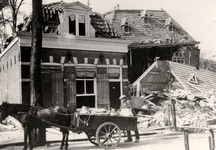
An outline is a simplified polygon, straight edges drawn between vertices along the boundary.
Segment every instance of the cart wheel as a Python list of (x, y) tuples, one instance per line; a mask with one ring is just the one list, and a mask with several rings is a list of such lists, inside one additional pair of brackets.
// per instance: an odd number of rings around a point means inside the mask
[(93, 144), (97, 146), (98, 146), (97, 139), (96, 141), (95, 135), (90, 133), (90, 135), (88, 132), (87, 136), (88, 140)]
[(121, 132), (119, 127), (115, 124), (111, 122), (104, 122), (106, 123), (102, 123), (97, 129), (96, 134), (96, 139), (99, 146), (103, 148), (113, 148), (118, 146), (120, 142), (121, 138)]

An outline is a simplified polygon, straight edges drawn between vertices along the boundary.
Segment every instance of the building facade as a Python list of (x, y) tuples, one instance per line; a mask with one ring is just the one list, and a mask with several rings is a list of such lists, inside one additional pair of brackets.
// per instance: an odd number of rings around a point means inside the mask
[[(123, 94), (128, 95), (128, 82), (134, 82), (147, 69), (157, 60), (168, 60), (189, 65), (196, 66), (199, 62), (199, 49), (195, 45), (199, 43), (194, 40), (179, 24), (164, 11), (160, 10), (122, 10), (116, 9), (102, 15), (92, 11), (91, 8), (79, 2), (66, 3), (60, 2), (43, 5), (43, 39), (41, 65), (41, 71), (43, 98), (44, 107), (58, 105), (67, 107), (68, 106), (80, 108), (83, 106), (88, 106), (92, 108), (103, 107), (110, 107), (119, 108), (120, 103), (118, 97)], [(30, 77), (29, 73), (30, 69), (31, 39), (31, 15), (25, 19), (24, 24), (19, 25), (19, 31), (12, 41), (0, 55), (0, 81), (1, 85), (0, 94), (0, 101), (5, 101), (13, 103), (33, 104), (30, 100)]]
[[(128, 93), (127, 83), (128, 84), (127, 60), (128, 44), (131, 42), (117, 39), (94, 38), (93, 35), (96, 35), (94, 29), (90, 24), (90, 8), (78, 2), (68, 4), (64, 4), (64, 11), (56, 12), (64, 21), (59, 22), (58, 26), (51, 26), (52, 19), (57, 17), (52, 16), (48, 16), (46, 26), (49, 22), (49, 25), (44, 27), (43, 39), (41, 65), (41, 71), (43, 98), (43, 105), (46, 107), (57, 105), (64, 106), (70, 105), (79, 108), (83, 106), (88, 106), (92, 108), (103, 107), (113, 107), (118, 108), (120, 104), (119, 99), (118, 99), (120, 95)], [(23, 25), (22, 31), (18, 32), (16, 37), (1, 54), (1, 70), (0, 75), (1, 89), (0, 100), (14, 103), (18, 103), (31, 104), (30, 97), (30, 65), (31, 43), (31, 33), (27, 32), (30, 27), (29, 19), (27, 19), (26, 24)], [(45, 34), (50, 32), (58, 28), (58, 33)], [(54, 20), (52, 24), (56, 23)]]

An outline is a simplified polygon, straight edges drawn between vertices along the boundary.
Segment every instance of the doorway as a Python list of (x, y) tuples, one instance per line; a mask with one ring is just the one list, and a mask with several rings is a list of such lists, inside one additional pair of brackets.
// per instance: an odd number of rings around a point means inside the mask
[(110, 99), (110, 106), (111, 108), (115, 108), (119, 109), (120, 105), (119, 96), (120, 98), (120, 82), (109, 82)]

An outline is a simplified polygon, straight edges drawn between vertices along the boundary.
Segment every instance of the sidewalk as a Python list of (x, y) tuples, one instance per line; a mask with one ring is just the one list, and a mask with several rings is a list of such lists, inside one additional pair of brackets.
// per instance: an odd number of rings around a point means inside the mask
[[(0, 145), (0, 149), (9, 146), (18, 146), (23, 145), (24, 139), (24, 135), (23, 130), (15, 130), (13, 131), (8, 131), (0, 132), (0, 140), (1, 138)], [(59, 128), (47, 128), (46, 137), (47, 142), (50, 143), (60, 143), (62, 138), (62, 133), (57, 129)], [(156, 131), (140, 132), (140, 136), (150, 136), (155, 137), (153, 136), (171, 135), (179, 135), (183, 134), (181, 132), (177, 132), (165, 130), (160, 130), (158, 131), (154, 130)], [(84, 133), (77, 134), (70, 131), (69, 137), (69, 141), (73, 142), (80, 141), (86, 141), (88, 140), (86, 134)], [(125, 135), (122, 135), (122, 139), (124, 136)], [(133, 134), (132, 135), (133, 137)]]

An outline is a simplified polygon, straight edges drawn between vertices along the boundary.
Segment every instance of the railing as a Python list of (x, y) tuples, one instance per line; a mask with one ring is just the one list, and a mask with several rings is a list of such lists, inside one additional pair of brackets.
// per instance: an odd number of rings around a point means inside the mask
[(196, 129), (207, 130), (209, 131), (211, 136), (209, 136), (209, 149), (211, 150), (215, 150), (215, 144), (214, 131), (216, 128), (210, 128), (212, 127), (207, 128), (195, 127), (188, 127), (182, 126), (178, 128), (181, 128), (179, 129), (183, 131), (184, 136), (184, 140), (185, 150), (189, 150), (189, 138), (188, 136), (190, 129)]

